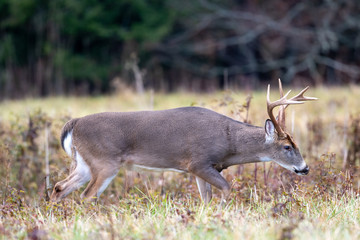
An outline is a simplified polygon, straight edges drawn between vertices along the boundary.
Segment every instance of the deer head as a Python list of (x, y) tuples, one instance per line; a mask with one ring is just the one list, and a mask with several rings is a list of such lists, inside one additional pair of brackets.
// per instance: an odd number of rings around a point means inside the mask
[[(292, 90), (288, 91), (284, 96), (283, 93), (281, 81), (279, 78), (279, 83), (280, 99), (273, 102), (270, 101), (270, 85), (268, 85), (267, 96), (267, 109), (269, 117), (265, 124), (266, 143), (272, 155), (270, 158), (275, 162), (285, 168), (294, 172), (299, 175), (305, 175), (309, 173), (309, 168), (306, 164), (296, 144), (290, 134), (286, 132), (285, 121), (285, 110), (289, 105), (294, 104), (301, 104), (306, 101), (317, 100), (317, 98), (304, 96), (304, 93), (310, 88), (307, 87), (294, 97), (287, 99), (287, 97)], [(277, 117), (275, 118), (273, 113), (273, 109), (279, 105), (280, 109)]]

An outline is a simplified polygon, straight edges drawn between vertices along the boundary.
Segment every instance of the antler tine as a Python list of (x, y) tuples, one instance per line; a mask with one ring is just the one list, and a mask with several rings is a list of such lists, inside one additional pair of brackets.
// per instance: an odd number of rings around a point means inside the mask
[(279, 87), (280, 96), (282, 99), (283, 95), (282, 83), (280, 79), (280, 78), (278, 79)]
[[(304, 94), (309, 88), (309, 86), (307, 86), (307, 87), (303, 89), (300, 93), (288, 100), (297, 101), (311, 101), (318, 100), (318, 98), (314, 97), (310, 97), (304, 96)], [(285, 109), (289, 106), (287, 105), (283, 108)]]
[(307, 101), (318, 100), (318, 98), (312, 97), (310, 97), (304, 96), (304, 94), (309, 88), (309, 86), (308, 86), (302, 90), (299, 94), (291, 98), (290, 100), (301, 101)]
[[(279, 124), (284, 131), (286, 130), (286, 125), (285, 122), (286, 124), (285, 116), (286, 118), (285, 111), (286, 106), (281, 106), (278, 113), (277, 120)], [(284, 95), (282, 87), (282, 84), (280, 79), (279, 77), (278, 81), (280, 97), (281, 99)]]
[(270, 84), (268, 85), (267, 94), (267, 108), (268, 114), (277, 132), (282, 135), (285, 134), (284, 132), (278, 124), (273, 114), (274, 103), (271, 103), (270, 100)]
[(284, 96), (280, 99), (274, 102), (271, 102), (270, 99), (270, 84), (268, 85), (267, 94), (267, 108), (268, 114), (276, 130), (279, 135), (284, 136), (285, 134), (285, 132), (284, 132), (276, 119), (273, 114), (273, 109), (277, 106), (282, 105), (280, 102), (285, 99), (286, 99), (286, 97), (290, 92), (290, 91)]
[(270, 101), (270, 84), (268, 85), (267, 94), (267, 108), (268, 114), (270, 118), (273, 123), (278, 135), (282, 137), (286, 135), (285, 131), (282, 129), (279, 123), (276, 119), (273, 114), (273, 109), (278, 106), (294, 104), (301, 104), (305, 102), (292, 100), (290, 99), (286, 99), (289, 94), (290, 94), (291, 90), (290, 90), (282, 97), (280, 99), (273, 102)]

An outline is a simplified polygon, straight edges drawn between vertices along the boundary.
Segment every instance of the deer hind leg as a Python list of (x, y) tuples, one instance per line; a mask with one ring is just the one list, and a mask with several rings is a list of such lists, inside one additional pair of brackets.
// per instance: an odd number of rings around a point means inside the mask
[(103, 169), (98, 172), (94, 173), (92, 173), (92, 178), (90, 181), (88, 185), (81, 195), (81, 198), (87, 200), (92, 200), (98, 198), (102, 193), (108, 186), (118, 173), (118, 169), (108, 168), (110, 169)]
[(217, 170), (210, 166), (205, 168), (202, 166), (196, 167), (196, 166), (189, 170), (204, 181), (214, 186), (220, 190), (222, 191), (222, 202), (225, 202), (228, 197), (230, 193), (230, 187), (228, 183), (221, 175)]
[(88, 166), (80, 155), (80, 154), (76, 153), (75, 157), (76, 161), (76, 166), (75, 168), (69, 176), (65, 179), (55, 184), (53, 191), (50, 198), (52, 202), (57, 202), (59, 201), (75, 190), (79, 188), (91, 179), (91, 175), (89, 166)]
[(211, 185), (202, 179), (200, 177), (196, 176), (196, 180), (198, 188), (201, 198), (204, 202), (206, 204), (208, 204), (210, 201), (212, 197), (212, 192)]

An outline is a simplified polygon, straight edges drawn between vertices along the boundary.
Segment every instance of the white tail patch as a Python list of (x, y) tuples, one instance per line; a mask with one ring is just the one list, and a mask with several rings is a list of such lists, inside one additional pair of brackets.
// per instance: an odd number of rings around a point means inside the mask
[(71, 158), (72, 154), (72, 131), (68, 132), (64, 140), (63, 145), (66, 152)]

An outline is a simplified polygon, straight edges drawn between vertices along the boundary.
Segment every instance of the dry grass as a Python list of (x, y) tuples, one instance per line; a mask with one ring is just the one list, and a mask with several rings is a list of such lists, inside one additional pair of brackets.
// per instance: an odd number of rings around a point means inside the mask
[[(309, 95), (319, 97), (319, 102), (288, 108), (288, 127), (290, 131), (294, 121), (294, 135), (311, 170), (308, 176), (300, 177), (271, 163), (233, 167), (225, 171), (225, 176), (232, 185), (231, 199), (226, 206), (219, 207), (218, 191), (209, 207), (202, 206), (194, 179), (190, 175), (174, 173), (157, 174), (146, 172), (140, 174), (122, 171), (105, 192), (98, 203), (78, 204), (80, 192), (73, 193), (63, 202), (57, 205), (46, 203), (45, 168), (45, 128), (49, 127), (50, 177), (51, 184), (67, 176), (69, 160), (61, 149), (58, 138), (62, 124), (70, 117), (76, 117), (99, 111), (129, 111), (143, 109), (161, 109), (181, 106), (198, 105), (207, 107), (241, 120), (247, 115), (242, 106), (246, 99), (247, 93), (219, 93), (208, 95), (181, 93), (170, 95), (154, 95), (152, 100), (150, 92), (141, 99), (129, 92), (120, 95), (94, 98), (56, 98), (6, 102), (0, 103), (0, 171), (1, 177), (0, 238), (7, 239), (194, 239), (360, 239), (360, 214), (358, 160), (360, 150), (356, 139), (360, 115), (358, 100), (360, 89), (355, 87), (329, 89), (321, 88), (310, 91)], [(264, 92), (254, 92), (250, 107), (249, 119), (253, 124), (262, 126), (266, 117)], [(347, 155), (356, 156), (349, 165)], [(272, 99), (278, 96), (274, 91)]]

